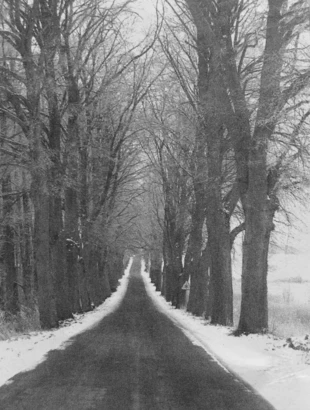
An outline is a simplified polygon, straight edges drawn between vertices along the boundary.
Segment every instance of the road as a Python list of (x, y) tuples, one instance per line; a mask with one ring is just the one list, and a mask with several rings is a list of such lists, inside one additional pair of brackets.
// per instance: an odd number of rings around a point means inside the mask
[(135, 262), (130, 273), (128, 289), (123, 301), (117, 310), (106, 317), (95, 327), (75, 337), (72, 344), (63, 350), (54, 350), (49, 353), (46, 360), (33, 370), (16, 375), (10, 384), (0, 388), (0, 410), (161, 410), (273, 410), (272, 406), (216, 363), (201, 347), (195, 345), (162, 313), (158, 312), (146, 293), (143, 281)]

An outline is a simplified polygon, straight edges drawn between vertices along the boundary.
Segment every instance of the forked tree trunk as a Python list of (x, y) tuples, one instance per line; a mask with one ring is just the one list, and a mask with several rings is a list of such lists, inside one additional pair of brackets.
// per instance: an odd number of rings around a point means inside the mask
[(268, 183), (267, 153), (268, 149), (268, 143), (276, 126), (278, 105), (281, 98), (280, 83), (283, 60), (282, 56), (281, 11), (284, 0), (269, 0), (269, 8), (267, 22), (266, 40), (261, 78), (259, 105), (249, 159), (249, 175), (247, 195), (243, 205), (245, 212), (245, 234), (243, 248), (242, 287), (242, 295), (240, 319), (237, 333), (258, 333), (268, 330), (267, 276), (268, 268), (268, 251), (271, 232), (273, 228), (273, 218), (278, 206), (276, 197)]
[(217, 11), (211, 18), (210, 3), (197, 0), (186, 0), (195, 25), (197, 30), (198, 80), (199, 115), (200, 131), (204, 136), (207, 149), (208, 182), (206, 187), (207, 193), (206, 198), (208, 241), (211, 259), (211, 281), (213, 296), (212, 319), (213, 323), (232, 325), (232, 283), (230, 253), (229, 227), (227, 227), (227, 221), (223, 207), (221, 182), (222, 178), (222, 159), (225, 148), (223, 144), (223, 136), (225, 128), (227, 93), (222, 65), (222, 57), (225, 52), (222, 39), (225, 35), (230, 35), (230, 31), (226, 32), (225, 22), (229, 20), (228, 16), (231, 5), (219, 2)]

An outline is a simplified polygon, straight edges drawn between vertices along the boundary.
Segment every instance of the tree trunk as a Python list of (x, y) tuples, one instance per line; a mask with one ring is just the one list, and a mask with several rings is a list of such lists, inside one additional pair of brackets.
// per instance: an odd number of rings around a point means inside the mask
[(175, 167), (171, 167), (164, 162), (163, 153), (164, 144), (162, 144), (158, 151), (160, 160), (162, 181), (163, 185), (164, 201), (164, 221), (163, 244), (164, 263), (165, 267), (165, 297), (167, 301), (172, 302), (173, 306), (180, 308), (180, 302), (182, 282), (183, 263), (182, 259), (185, 242), (185, 235), (186, 205), (187, 193), (185, 173), (180, 174), (176, 171)]
[(76, 312), (80, 311), (80, 296), (79, 292), (80, 282), (78, 273), (79, 273), (78, 259), (79, 253), (79, 235), (78, 231), (79, 217), (79, 212), (77, 198), (77, 194), (74, 188), (66, 187), (65, 192), (65, 224), (66, 246), (66, 259), (68, 283), (71, 312)]
[(79, 184), (79, 154), (78, 150), (79, 144), (79, 130), (80, 94), (77, 82), (74, 73), (74, 69), (71, 54), (69, 40), (69, 33), (65, 32), (65, 51), (67, 59), (66, 73), (68, 98), (68, 118), (67, 133), (66, 158), (67, 185), (65, 188), (65, 231), (67, 247), (67, 271), (69, 286), (71, 308), (72, 312), (79, 311), (80, 307), (79, 286), (79, 265), (78, 261), (80, 240), (79, 229), (80, 223), (78, 190)]
[(17, 270), (15, 263), (15, 236), (12, 217), (13, 209), (13, 199), (11, 195), (11, 180), (10, 175), (7, 175), (2, 182), (2, 193), (4, 197), (3, 204), (3, 212), (4, 224), (2, 238), (2, 246), (1, 253), (2, 265), (4, 270), (5, 286), (6, 289), (5, 294), (5, 303), (4, 305), (5, 311), (15, 314), (19, 311), (18, 287)]
[(211, 260), (210, 285), (212, 292), (211, 321), (212, 324), (218, 324), (228, 326), (233, 326), (233, 298), (232, 279), (231, 256), (230, 236), (229, 227), (229, 223), (225, 220), (227, 216), (221, 211), (215, 210), (218, 212), (212, 212), (212, 214), (217, 214), (208, 224), (208, 242)]
[(156, 291), (161, 291), (162, 285), (162, 275), (161, 271), (162, 265), (162, 253), (156, 249), (150, 252), (150, 274), (151, 282), (155, 285)]
[(183, 282), (190, 280), (190, 290), (189, 299), (187, 307), (187, 310), (193, 314), (199, 316), (203, 316), (206, 311), (206, 304), (208, 288), (208, 283), (205, 271), (201, 266), (201, 257), (203, 245), (203, 241), (202, 232), (205, 218), (204, 189), (204, 185), (198, 183), (195, 190), (195, 196), (196, 200), (195, 209), (192, 216), (192, 227), (189, 239), (188, 247), (185, 259), (184, 273), (183, 278)]
[(34, 245), (35, 271), (37, 279), (38, 287), (37, 293), (40, 318), (42, 328), (50, 328), (54, 327), (58, 324), (56, 308), (55, 288), (55, 279), (51, 265), (50, 244), (50, 198), (48, 190), (48, 171), (43, 163), (42, 152), (44, 152), (41, 142), (40, 126), (34, 125), (32, 129), (33, 151), (33, 160), (32, 169), (33, 169), (31, 190), (34, 209)]
[(198, 120), (200, 128), (200, 133), (204, 136), (207, 153), (208, 184), (206, 188), (208, 241), (211, 257), (211, 281), (213, 296), (212, 318), (213, 323), (232, 325), (232, 285), (230, 251), (229, 228), (223, 205), (221, 184), (222, 176), (222, 163), (224, 150), (223, 137), (226, 126), (226, 105), (229, 100), (227, 93), (222, 60), (225, 53), (224, 40), (225, 36), (230, 36), (230, 30), (227, 26), (232, 5), (220, 1), (216, 12), (211, 15), (209, 3), (196, 0), (186, 0), (197, 30), (198, 80), (199, 115)]
[(51, 165), (49, 169), (49, 184), (50, 202), (49, 206), (50, 228), (50, 256), (51, 270), (52, 274), (55, 279), (55, 292), (58, 318), (63, 320), (71, 316), (72, 313), (69, 301), (69, 293), (66, 266), (65, 239), (63, 230), (62, 203), (63, 184), (64, 176), (62, 172), (61, 159), (61, 116), (59, 107), (57, 91), (56, 70), (54, 64), (55, 56), (59, 46), (59, 19), (56, 9), (48, 6), (45, 1), (41, 1), (40, 16), (42, 27), (42, 48), (41, 52), (44, 57), (45, 75), (44, 79), (47, 99), (49, 119), (49, 131), (48, 135)]
[(242, 295), (240, 319), (237, 333), (254, 333), (265, 332), (268, 328), (267, 279), (268, 265), (268, 251), (271, 232), (273, 228), (273, 218), (278, 206), (277, 200), (273, 190), (274, 186), (269, 186), (268, 177), (267, 158), (268, 142), (275, 128), (277, 119), (277, 108), (281, 97), (280, 86), (282, 64), (283, 66), (282, 47), (281, 22), (282, 18), (281, 11), (284, 0), (269, 0), (269, 8), (267, 22), (266, 40), (261, 78), (259, 104), (249, 160), (249, 172), (248, 189), (244, 203), (245, 219), (245, 234), (243, 248), (242, 287)]
[[(49, 206), (50, 228), (50, 242), (51, 270), (55, 279), (55, 289), (58, 318), (62, 320), (72, 316), (72, 312), (70, 304), (68, 281), (66, 267), (66, 243), (63, 229), (62, 204), (62, 195), (63, 189), (62, 185), (63, 177), (61, 170), (61, 161), (60, 157), (61, 145), (61, 120), (58, 106), (57, 95), (55, 94), (56, 82), (54, 76), (54, 71), (53, 67), (48, 67), (52, 64), (48, 60), (47, 64), (48, 68), (46, 73), (51, 77), (47, 79), (48, 84), (47, 89), (50, 122), (49, 139), (49, 144), (51, 159), (51, 166), (49, 170), (49, 190), (50, 202)], [(50, 88), (54, 85), (53, 89)]]
[(38, 304), (41, 324), (42, 328), (51, 328), (57, 326), (58, 323), (56, 309), (56, 303), (54, 287), (54, 278), (52, 275), (52, 271), (50, 261), (50, 250), (49, 241), (50, 237), (49, 222), (49, 209), (50, 199), (47, 190), (46, 183), (47, 179), (46, 175), (40, 173), (40, 175), (37, 174), (33, 181), (33, 197), (35, 221), (34, 234), (35, 262), (38, 285)]
[[(92, 224), (90, 220), (89, 204), (91, 195), (89, 191), (89, 186), (88, 181), (89, 173), (88, 149), (89, 139), (92, 132), (92, 126), (89, 112), (87, 110), (86, 117), (86, 123), (79, 134), (79, 167), (80, 189), (80, 208), (81, 230), (80, 246), (82, 259), (83, 273), (83, 290), (82, 288), (84, 304), (87, 311), (90, 307), (91, 302), (96, 304), (94, 295), (96, 292), (97, 287), (92, 276), (94, 273), (92, 266), (93, 262), (91, 257), (93, 245), (90, 241), (89, 237), (91, 233)], [(108, 284), (107, 292), (110, 293), (110, 288)]]
[[(0, 283), (1, 291), (0, 289), (1, 305), (4, 310), (12, 314), (15, 314), (20, 310), (17, 285), (18, 279), (17, 269), (15, 265), (15, 235), (13, 223), (13, 209), (14, 199), (12, 195), (12, 184), (10, 170), (8, 169), (2, 179), (1, 187), (2, 199), (2, 219), (1, 234), (0, 238), (1, 242), (0, 259), (1, 270)], [(8, 126), (6, 117), (3, 113), (0, 117), (0, 127), (1, 137), (6, 138), (8, 137)], [(3, 145), (2, 139), (0, 142), (1, 146)]]
[[(165, 285), (164, 289), (165, 291), (164, 296), (168, 302), (172, 302), (173, 306), (179, 307), (180, 300), (179, 300), (181, 288), (182, 261), (179, 254), (178, 244), (176, 240), (175, 221), (171, 217), (170, 213), (168, 212), (165, 217), (165, 228), (163, 248), (164, 255), (165, 277)], [(165, 213), (168, 211), (166, 209)]]
[(36, 309), (35, 308), (35, 296), (36, 286), (34, 274), (33, 235), (33, 230), (30, 211), (30, 200), (27, 192), (24, 192), (21, 199), (22, 204), (21, 209), (22, 207), (23, 219), (21, 233), (21, 258), (23, 277), (23, 286), (25, 302), (26, 306), (32, 310)]
[[(88, 270), (90, 281), (90, 293), (92, 302), (94, 306), (99, 306), (104, 299), (104, 283), (102, 273), (99, 269), (99, 263), (100, 259), (99, 250), (93, 245), (90, 254)], [(114, 263), (112, 268), (114, 271)], [(116, 284), (115, 288), (118, 286)]]
[[(216, 123), (211, 129), (211, 135), (208, 136), (208, 151), (207, 160), (209, 184), (207, 190), (207, 203), (206, 212), (207, 216), (208, 246), (210, 252), (211, 262), (210, 282), (212, 294), (211, 323), (229, 326), (233, 326), (233, 300), (232, 279), (231, 256), (230, 231), (230, 216), (224, 208), (221, 192), (222, 158), (221, 160), (221, 132), (216, 133), (216, 129), (221, 125)], [(210, 117), (208, 122), (211, 123)]]
[(122, 277), (123, 273), (123, 269), (122, 256), (117, 253), (117, 252), (113, 251), (109, 251), (107, 255), (107, 268), (109, 280), (110, 288), (112, 292), (115, 292), (117, 288), (119, 283), (119, 279)]
[(30, 104), (33, 109), (32, 113), (31, 124), (29, 131), (29, 139), (32, 144), (32, 181), (31, 190), (34, 209), (34, 246), (35, 270), (38, 286), (37, 294), (40, 319), (42, 328), (51, 328), (57, 326), (58, 322), (57, 317), (55, 291), (55, 279), (51, 265), (50, 244), (50, 199), (48, 181), (49, 172), (45, 156), (47, 154), (43, 146), (42, 141), (41, 128), (39, 119), (40, 95), (36, 77), (35, 76), (35, 71), (30, 73), (28, 91)]
[[(102, 292), (101, 297), (101, 301), (103, 301), (108, 297), (111, 295), (111, 291), (108, 278), (107, 269), (107, 251), (102, 249), (103, 248), (99, 248), (97, 252), (98, 252), (98, 263), (99, 277), (101, 282)], [(123, 264), (122, 262), (121, 272), (123, 273)]]

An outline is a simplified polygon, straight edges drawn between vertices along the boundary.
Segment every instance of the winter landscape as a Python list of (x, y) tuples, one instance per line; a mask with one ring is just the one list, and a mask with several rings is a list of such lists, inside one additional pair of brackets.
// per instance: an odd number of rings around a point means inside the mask
[[(294, 348), (290, 347), (290, 343), (285, 338), (277, 337), (271, 334), (263, 335), (252, 335), (236, 337), (231, 335), (232, 328), (209, 325), (205, 320), (195, 317), (184, 311), (173, 308), (155, 289), (151, 283), (148, 274), (143, 265), (142, 274), (148, 294), (158, 309), (163, 312), (175, 323), (194, 344), (200, 346), (213, 356), (215, 360), (229, 372), (235, 373), (262, 395), (278, 410), (299, 410), (305, 407), (309, 399), (310, 367), (310, 340), (306, 341), (301, 338), (294, 339)], [(33, 369), (44, 360), (48, 352), (55, 349), (64, 349), (70, 345), (70, 341), (76, 334), (86, 331), (115, 310), (120, 304), (126, 292), (130, 267), (130, 262), (116, 292), (99, 307), (94, 310), (83, 315), (75, 315), (74, 320), (69, 320), (62, 324), (61, 328), (49, 331), (29, 333), (0, 342), (0, 385), (11, 384), (10, 380), (15, 374)]]
[(303, 0), (0, 0), (0, 404), (7, 410), (91, 410), (101, 408), (109, 410), (195, 410), (207, 408), (219, 410), (297, 410), (309, 407), (310, 363), (310, 189), (310, 2)]

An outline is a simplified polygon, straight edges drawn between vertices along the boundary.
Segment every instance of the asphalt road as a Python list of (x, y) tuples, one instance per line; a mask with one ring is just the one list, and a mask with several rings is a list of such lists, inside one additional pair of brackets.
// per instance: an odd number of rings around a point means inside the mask
[(215, 410), (271, 410), (273, 407), (230, 374), (226, 372), (200, 347), (196, 346), (164, 315), (157, 311), (145, 290), (144, 285), (135, 263), (130, 274), (128, 290), (122, 303), (118, 310), (106, 317), (94, 328), (75, 337), (73, 343), (64, 350), (54, 350), (49, 353), (47, 359), (33, 370), (14, 376), (10, 385), (0, 388), (0, 410), (6, 410), (164, 410), (192, 410), (196, 409)]

